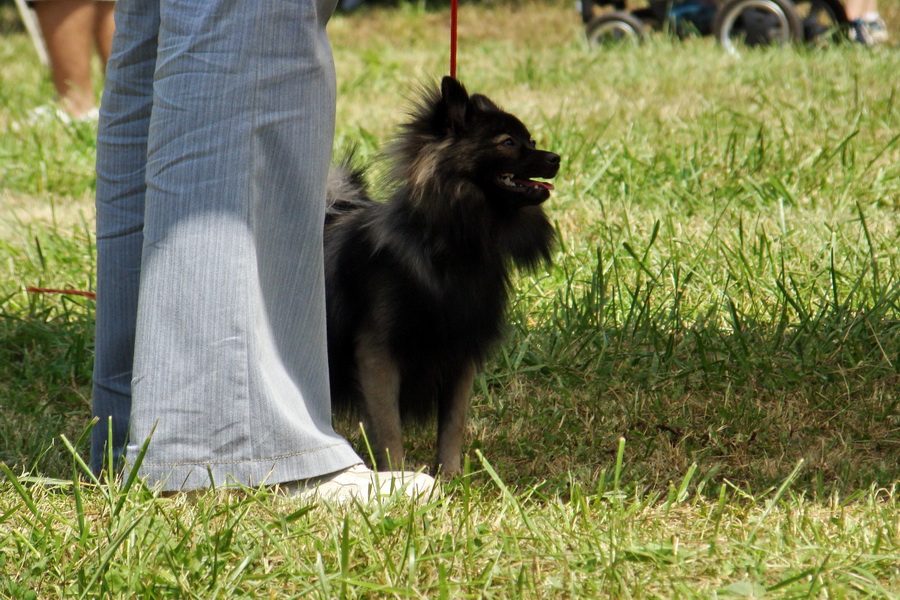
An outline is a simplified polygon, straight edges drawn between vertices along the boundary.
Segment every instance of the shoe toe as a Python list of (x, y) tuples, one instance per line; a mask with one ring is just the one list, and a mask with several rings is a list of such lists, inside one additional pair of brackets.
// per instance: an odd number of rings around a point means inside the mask
[(429, 494), (436, 485), (435, 479), (427, 474), (407, 471), (395, 471), (377, 472), (369, 469), (360, 463), (342, 471), (304, 482), (293, 493), (302, 497), (322, 499), (342, 503), (356, 499), (367, 502), (380, 497), (404, 496), (419, 499)]

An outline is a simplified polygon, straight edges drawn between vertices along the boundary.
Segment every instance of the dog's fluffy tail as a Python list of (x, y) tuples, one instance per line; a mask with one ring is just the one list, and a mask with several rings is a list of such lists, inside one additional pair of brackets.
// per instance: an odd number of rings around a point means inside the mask
[(353, 157), (350, 156), (340, 163), (331, 166), (328, 177), (326, 195), (326, 223), (344, 214), (349, 213), (372, 203), (365, 180), (365, 169), (353, 166)]

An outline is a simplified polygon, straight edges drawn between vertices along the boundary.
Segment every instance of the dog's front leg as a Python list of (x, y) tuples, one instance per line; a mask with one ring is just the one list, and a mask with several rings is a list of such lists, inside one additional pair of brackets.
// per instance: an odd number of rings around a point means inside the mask
[(399, 396), (401, 379), (399, 368), (384, 346), (376, 342), (371, 335), (364, 335), (360, 337), (356, 352), (359, 382), (364, 399), (367, 425), (367, 431), (378, 470), (399, 469), (403, 461), (403, 450), (401, 421), (399, 409)]
[(467, 417), (467, 413), (472, 386), (476, 371), (475, 364), (469, 364), (463, 369), (446, 399), (441, 403), (438, 424), (437, 457), (436, 461), (437, 467), (446, 478), (461, 474), (461, 455)]

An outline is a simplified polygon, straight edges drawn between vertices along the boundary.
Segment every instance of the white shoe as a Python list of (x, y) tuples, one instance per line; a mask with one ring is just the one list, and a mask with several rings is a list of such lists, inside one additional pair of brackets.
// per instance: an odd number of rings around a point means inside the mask
[(73, 123), (96, 123), (99, 118), (99, 108), (94, 108), (81, 115), (75, 117), (56, 105), (42, 105), (28, 112), (25, 119), (24, 123), (31, 126), (46, 123), (57, 122), (67, 125)]
[(79, 116), (74, 118), (74, 122), (85, 123), (97, 123), (99, 120), (99, 108), (95, 107), (86, 112)]
[(28, 112), (26, 119), (28, 124), (36, 124), (46, 122), (58, 121), (64, 124), (70, 124), (73, 118), (65, 111), (61, 108), (55, 105), (42, 105)]
[(344, 470), (308, 480), (280, 484), (279, 487), (289, 495), (312, 499), (321, 499), (341, 503), (357, 499), (367, 502), (379, 497), (383, 497), (404, 495), (411, 498), (420, 499), (428, 495), (435, 486), (435, 479), (427, 474), (407, 471), (391, 471), (377, 472), (369, 469), (361, 463)]
[(873, 20), (855, 19), (850, 22), (849, 36), (850, 40), (863, 44), (868, 47), (872, 47), (876, 45), (886, 43), (889, 39), (889, 35), (884, 22), (879, 16)]
[(875, 44), (883, 44), (888, 42), (889, 38), (889, 34), (884, 20), (880, 17), (875, 18), (867, 21), (867, 24), (872, 41)]

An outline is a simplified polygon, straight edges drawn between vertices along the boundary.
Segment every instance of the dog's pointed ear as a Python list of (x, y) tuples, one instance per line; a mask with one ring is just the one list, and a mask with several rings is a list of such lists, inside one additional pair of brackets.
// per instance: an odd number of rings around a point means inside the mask
[(446, 111), (448, 131), (454, 132), (458, 131), (465, 125), (467, 109), (469, 102), (469, 96), (465, 88), (459, 81), (452, 77), (446, 76), (442, 79), (441, 87), (442, 101)]
[(486, 96), (479, 94), (473, 94), (470, 98), (471, 103), (476, 109), (485, 112), (502, 110)]

